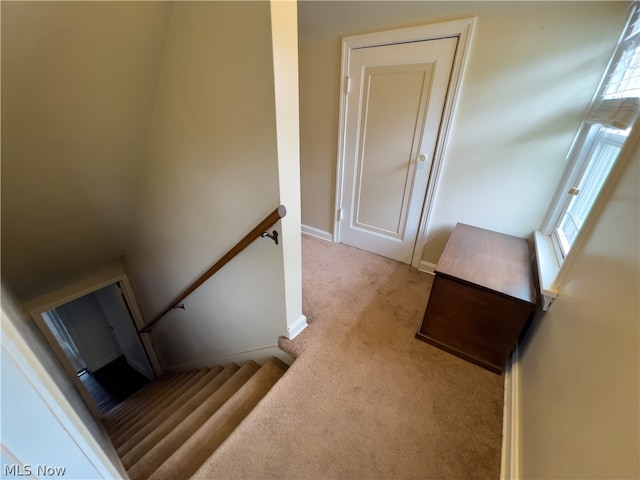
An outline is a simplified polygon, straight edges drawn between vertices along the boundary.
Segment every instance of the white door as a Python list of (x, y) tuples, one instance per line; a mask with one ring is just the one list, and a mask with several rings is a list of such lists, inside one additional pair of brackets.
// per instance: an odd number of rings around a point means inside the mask
[(441, 39), (355, 49), (351, 51), (348, 70), (349, 88), (346, 101), (342, 219), (340, 227), (340, 242), (348, 244), (405, 263), (411, 263), (418, 231), (458, 38), (454, 37)]

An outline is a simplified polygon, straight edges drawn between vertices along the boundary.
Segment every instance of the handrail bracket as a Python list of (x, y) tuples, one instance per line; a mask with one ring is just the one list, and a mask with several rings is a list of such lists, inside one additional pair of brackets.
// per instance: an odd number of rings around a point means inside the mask
[(275, 243), (277, 246), (279, 243), (279, 239), (278, 241), (279, 234), (277, 230), (273, 230), (271, 234), (267, 232), (262, 233), (260, 236), (262, 238), (267, 237), (272, 239)]

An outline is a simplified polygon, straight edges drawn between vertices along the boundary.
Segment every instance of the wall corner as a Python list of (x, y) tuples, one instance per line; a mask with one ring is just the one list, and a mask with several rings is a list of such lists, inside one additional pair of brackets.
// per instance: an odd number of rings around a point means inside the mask
[(298, 73), (298, 49), (297, 0), (271, 0), (271, 18), (277, 146), (280, 201), (287, 209), (287, 215), (282, 221), (283, 252), (285, 291), (286, 324), (289, 337), (297, 335), (306, 325), (306, 320), (302, 314), (302, 283), (300, 159), (299, 98)]

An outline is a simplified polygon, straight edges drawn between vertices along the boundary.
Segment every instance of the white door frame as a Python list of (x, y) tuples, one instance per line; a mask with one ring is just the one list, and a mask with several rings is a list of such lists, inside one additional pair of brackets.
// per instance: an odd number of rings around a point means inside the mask
[(446, 22), (353, 36), (343, 37), (340, 91), (340, 108), (338, 141), (336, 201), (333, 241), (339, 243), (341, 239), (341, 227), (344, 179), (347, 93), (348, 83), (347, 75), (352, 49), (454, 37), (458, 37), (458, 45), (454, 57), (450, 80), (441, 121), (441, 126), (437, 141), (418, 232), (411, 263), (414, 268), (422, 268), (422, 253), (425, 245), (437, 188), (447, 147), (449, 134), (453, 120), (453, 116), (461, 87), (463, 74), (471, 44), (471, 39), (476, 20), (474, 17)]
[[(90, 410), (96, 418), (101, 418), (101, 413), (87, 390), (78, 378), (74, 368), (43, 319), (42, 314), (43, 313), (113, 284), (120, 283), (122, 291), (128, 304), (134, 325), (138, 331), (144, 327), (144, 321), (136, 301), (127, 276), (120, 262), (115, 262), (84, 279), (24, 303), (24, 308), (32, 318), (60, 361), (71, 382), (75, 385)], [(143, 332), (140, 337), (150, 360), (154, 373), (158, 376), (162, 374), (162, 369), (149, 334)]]

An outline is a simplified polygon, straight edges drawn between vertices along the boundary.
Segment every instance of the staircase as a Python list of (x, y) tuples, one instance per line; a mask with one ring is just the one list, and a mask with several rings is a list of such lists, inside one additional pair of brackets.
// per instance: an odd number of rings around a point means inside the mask
[(215, 451), (259, 402), (286, 371), (288, 365), (273, 356), (262, 366), (251, 360), (241, 367), (235, 364), (166, 375), (152, 382), (106, 414), (103, 422), (131, 480), (174, 480), (190, 478)]

